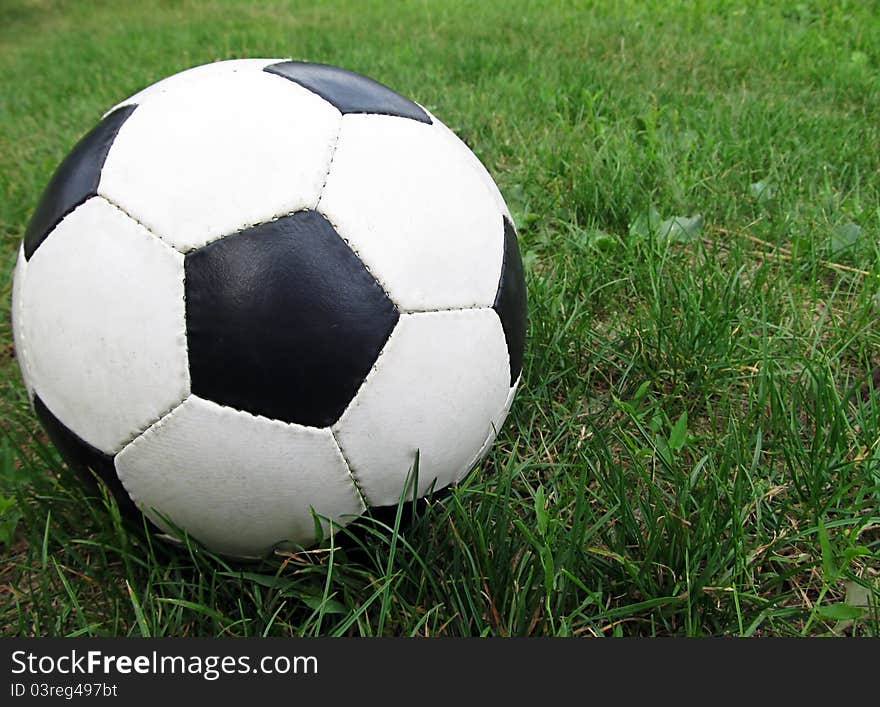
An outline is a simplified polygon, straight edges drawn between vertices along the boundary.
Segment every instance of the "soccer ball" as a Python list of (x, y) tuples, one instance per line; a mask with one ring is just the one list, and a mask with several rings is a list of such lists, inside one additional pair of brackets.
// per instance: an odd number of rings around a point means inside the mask
[(180, 528), (212, 551), (236, 557), (260, 557), (278, 547), (308, 546), (333, 523), (344, 525), (370, 507), (390, 505), (460, 481), (485, 454), (509, 411), (522, 369), (526, 316), (524, 276), (513, 221), (492, 178), (471, 151), (429, 111), (369, 78), (332, 66), (275, 59), (247, 59), (206, 64), (166, 78), (117, 105), (80, 141), (56, 170), (27, 228), (15, 269), (12, 306), (16, 353), (36, 414), (70, 467), (102, 478), (125, 511), (140, 512), (166, 534)]

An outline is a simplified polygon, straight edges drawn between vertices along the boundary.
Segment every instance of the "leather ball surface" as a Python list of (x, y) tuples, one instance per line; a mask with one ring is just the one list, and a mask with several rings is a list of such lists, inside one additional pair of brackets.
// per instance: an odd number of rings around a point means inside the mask
[(211, 550), (231, 556), (256, 557), (280, 546), (310, 545), (316, 537), (315, 516), (344, 525), (369, 507), (397, 504), (418, 455), (418, 495), (458, 482), (485, 456), (508, 412), (521, 375), (526, 323), (526, 291), (513, 220), (492, 178), (471, 151), (429, 111), (369, 78), (336, 67), (275, 59), (248, 59), (205, 64), (164, 79), (117, 105), (76, 145), (52, 177), (27, 228), (15, 270), (12, 308), (16, 350), (24, 381), (42, 424), (70, 467), (103, 479), (125, 511), (144, 514), (164, 532), (181, 529)]

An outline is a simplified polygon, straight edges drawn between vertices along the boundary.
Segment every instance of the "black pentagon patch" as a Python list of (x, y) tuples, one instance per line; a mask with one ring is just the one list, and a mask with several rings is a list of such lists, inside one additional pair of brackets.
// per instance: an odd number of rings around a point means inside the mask
[(120, 128), (137, 106), (128, 104), (113, 111), (80, 140), (58, 167), (44, 191), (26, 230), (24, 241), (25, 258), (28, 260), (47, 237), (53, 228), (69, 213), (89, 198), (96, 195), (104, 162)]
[(361, 113), (387, 115), (408, 118), (428, 124), (432, 122), (428, 115), (420, 106), (377, 81), (357, 73), (338, 67), (317, 63), (294, 61), (286, 61), (264, 67), (264, 71), (284, 77), (319, 95), (337, 108), (342, 114)]
[(505, 239), (502, 271), (497, 294), (493, 307), (501, 321), (507, 344), (510, 360), (511, 386), (517, 380), (522, 368), (526, 336), (527, 296), (522, 261), (513, 224), (504, 216), (504, 235)]
[(105, 484), (114, 497), (122, 514), (131, 520), (141, 523), (143, 517), (121, 482), (116, 472), (113, 457), (93, 447), (79, 437), (51, 413), (39, 396), (34, 396), (34, 408), (37, 416), (50, 439), (68, 466), (93, 489), (97, 489), (96, 476)]
[(398, 309), (329, 222), (317, 211), (303, 211), (235, 233), (185, 255), (187, 337), (192, 393), (217, 403), (285, 422), (320, 427), (330, 425), (338, 419), (359, 388), (399, 318)]

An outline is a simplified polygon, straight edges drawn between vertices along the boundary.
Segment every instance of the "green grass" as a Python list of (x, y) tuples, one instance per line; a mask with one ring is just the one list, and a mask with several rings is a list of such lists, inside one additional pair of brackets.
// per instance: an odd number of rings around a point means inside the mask
[[(880, 358), (880, 8), (878, 2), (558, 2), (347, 2), (57, 3), (11, 0), (0, 7), (0, 225), (3, 296), (0, 420), (0, 633), (66, 635), (880, 635), (880, 400), (871, 383)], [(109, 105), (163, 76), (197, 63), (244, 56), (287, 56), (344, 65), (377, 78), (424, 104), (460, 134), (494, 174), (517, 220), (528, 274), (530, 329), (523, 385), (503, 432), (486, 462), (450, 495), (434, 500), (399, 531), (363, 520), (355, 542), (241, 567), (194, 549), (178, 550), (125, 526), (101, 498), (90, 497), (65, 471), (34, 420), (18, 377), (8, 321), (9, 278), (25, 224), (54, 166)]]

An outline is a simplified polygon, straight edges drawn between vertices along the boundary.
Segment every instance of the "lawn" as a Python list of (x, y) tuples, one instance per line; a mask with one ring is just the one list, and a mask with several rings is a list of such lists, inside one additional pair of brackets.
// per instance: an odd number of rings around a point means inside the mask
[[(404, 2), (63, 2), (8, 0), (0, 8), (0, 411), (0, 635), (340, 635), (507, 636), (538, 635), (880, 635), (880, 2)], [(452, 492), (384, 520), (360, 520), (351, 539), (255, 564), (234, 564), (200, 550), (172, 548), (122, 521), (113, 504), (87, 490), (67, 472), (34, 419), (17, 371), (8, 308), (16, 249), (41, 191), (59, 160), (111, 105), (157, 79), (198, 63), (248, 56), (287, 56), (345, 66), (376, 78), (423, 104), (462, 136), (494, 175), (516, 219), (527, 273), (530, 324), (523, 383), (510, 416), (489, 458)]]

